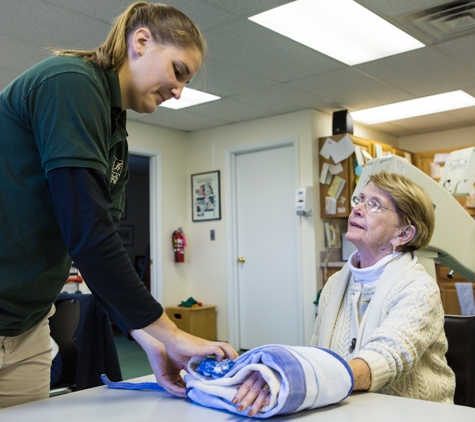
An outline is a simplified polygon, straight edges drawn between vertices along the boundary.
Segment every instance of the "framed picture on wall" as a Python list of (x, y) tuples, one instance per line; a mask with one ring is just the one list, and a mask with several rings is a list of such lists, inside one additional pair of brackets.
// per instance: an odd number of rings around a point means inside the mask
[(133, 244), (133, 226), (120, 226), (119, 229), (119, 233), (122, 240), (122, 245), (125, 246), (132, 246)]
[(195, 222), (215, 220), (221, 220), (221, 214), (220, 181), (220, 171), (213, 171), (204, 173), (191, 175), (192, 207), (192, 221)]

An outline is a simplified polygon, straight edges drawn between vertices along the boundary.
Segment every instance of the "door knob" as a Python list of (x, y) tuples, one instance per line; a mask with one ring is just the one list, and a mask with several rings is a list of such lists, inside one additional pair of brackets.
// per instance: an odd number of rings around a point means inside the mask
[(237, 259), (238, 263), (244, 263), (246, 260), (246, 258), (244, 257), (240, 257)]

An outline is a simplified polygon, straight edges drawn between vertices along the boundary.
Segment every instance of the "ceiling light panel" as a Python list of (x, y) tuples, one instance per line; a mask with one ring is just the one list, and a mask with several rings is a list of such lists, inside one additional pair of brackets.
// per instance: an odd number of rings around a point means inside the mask
[(448, 111), (458, 109), (475, 106), (475, 98), (461, 90), (459, 90), (411, 100), (386, 105), (367, 109), (353, 112), (350, 113), (353, 119), (356, 121), (370, 125), (415, 117)]
[(179, 100), (171, 99), (161, 104), (160, 106), (163, 107), (177, 110), (217, 100), (219, 100), (221, 97), (206, 93), (196, 90), (185, 87), (182, 92), (181, 96)]
[(344, 63), (350, 65), (354, 65), (424, 47), (422, 43), (352, 0), (298, 0), (248, 18), (252, 21)]

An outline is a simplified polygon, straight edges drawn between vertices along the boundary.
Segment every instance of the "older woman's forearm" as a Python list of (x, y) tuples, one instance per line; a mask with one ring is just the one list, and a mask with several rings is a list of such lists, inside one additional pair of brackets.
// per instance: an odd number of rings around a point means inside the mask
[(364, 360), (360, 359), (354, 359), (348, 362), (348, 364), (353, 372), (354, 380), (354, 387), (353, 391), (360, 391), (369, 390), (371, 383), (371, 373), (370, 369), (368, 365)]

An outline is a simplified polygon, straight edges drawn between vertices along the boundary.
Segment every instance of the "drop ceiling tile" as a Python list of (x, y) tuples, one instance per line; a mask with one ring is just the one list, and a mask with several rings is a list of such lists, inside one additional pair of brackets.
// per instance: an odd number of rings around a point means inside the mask
[(206, 60), (202, 68), (197, 74), (188, 87), (223, 97), (256, 90), (271, 85), (275, 85), (275, 81), (248, 71), (245, 69), (236, 67), (213, 59)]
[(0, 61), (0, 66), (4, 69), (8, 69), (15, 72), (17, 74), (19, 74), (41, 61), (51, 56), (52, 54), (50, 50), (44, 47), (17, 39), (16, 37), (12, 37), (1, 35), (0, 38), (0, 57), (7, 58), (7, 60)]
[(406, 136), (417, 134), (415, 130), (402, 127), (397, 125), (392, 122), (383, 123), (372, 125), (367, 125), (372, 129), (380, 131), (397, 137)]
[(439, 50), (456, 61), (464, 66), (474, 74), (475, 72), (475, 54), (473, 54), (475, 47), (475, 35), (470, 35), (468, 36), (448, 41), (442, 43), (436, 44), (435, 48)]
[(432, 132), (454, 128), (467, 126), (467, 123), (447, 113), (438, 113), (414, 118), (404, 119), (391, 122), (392, 123), (403, 128), (416, 131), (419, 133)]
[(445, 57), (435, 47), (427, 47), (356, 66), (354, 68), (389, 84), (416, 97), (421, 97), (466, 88), (474, 85), (475, 73), (469, 71), (460, 66), (454, 61)]
[(294, 0), (261, 0), (257, 1), (253, 0), (207, 0), (208, 2), (220, 7), (228, 10), (238, 15), (247, 17), (264, 11), (269, 10), (290, 2)]
[(0, 68), (0, 91), (1, 91), (15, 79), (21, 73), (6, 69)]
[(289, 85), (311, 92), (320, 97), (340, 104), (343, 108), (347, 108), (353, 111), (395, 102), (411, 99), (413, 97), (403, 91), (377, 79), (364, 74), (353, 68), (349, 67), (342, 69), (290, 82)]
[(229, 99), (224, 99), (222, 100), (216, 101), (189, 108), (188, 111), (194, 114), (233, 123), (267, 117), (274, 115), (275, 113), (270, 110), (268, 110), (251, 105)]
[(118, 16), (133, 2), (129, 0), (109, 0), (105, 1), (89, 0), (83, 0), (79, 1), (75, 0), (39, 0), (45, 3), (55, 4), (56, 6), (86, 15), (94, 19), (102, 20), (105, 23), (111, 25), (115, 18)]
[(345, 65), (296, 42), (245, 19), (241, 19), (224, 27), (209, 31), (205, 31), (205, 36), (208, 40), (211, 55), (214, 59), (239, 67), (245, 66), (248, 71), (267, 77), (279, 82), (284, 82), (344, 67)]
[(456, 118), (462, 120), (475, 126), (475, 107), (468, 107), (464, 108), (447, 112), (447, 114)]
[(102, 43), (108, 32), (108, 25), (103, 22), (90, 17), (53, 4), (40, 2), (33, 2), (26, 0), (2, 1), (2, 13), (0, 13), (0, 34), (10, 36), (14, 34), (17, 39), (32, 42), (37, 45), (52, 47), (84, 49), (94, 48)]
[(136, 118), (132, 117), (130, 118), (146, 124), (155, 125), (176, 130), (189, 131), (193, 131), (207, 129), (227, 124), (228, 122), (204, 116), (202, 116), (190, 113), (183, 110), (173, 110), (169, 113), (162, 113), (147, 115), (140, 115)]
[(393, 18), (423, 10), (444, 4), (449, 2), (446, 0), (413, 0), (409, 1), (373, 0), (354, 0), (358, 3), (372, 11), (378, 14), (382, 14), (388, 17), (392, 17)]
[(278, 84), (231, 97), (231, 98), (244, 103), (250, 104), (270, 110), (280, 114), (306, 109), (313, 109), (325, 111), (340, 107), (335, 103), (324, 99), (314, 94), (306, 92), (287, 84)]

